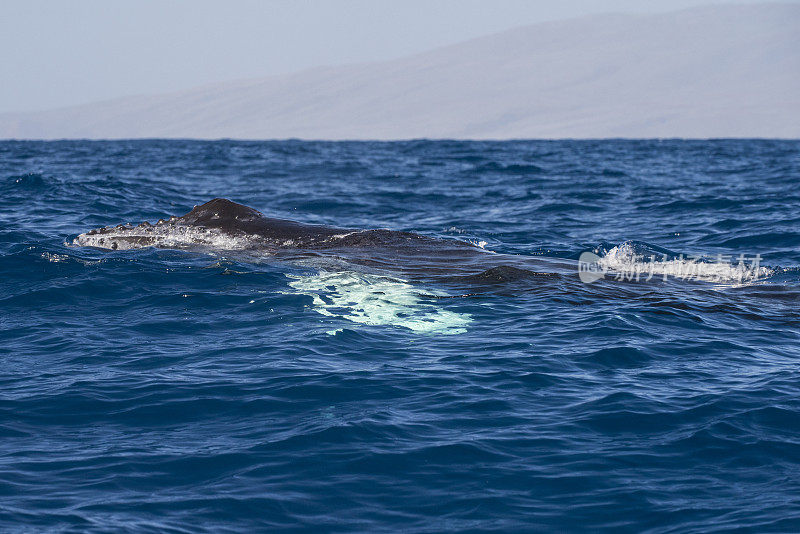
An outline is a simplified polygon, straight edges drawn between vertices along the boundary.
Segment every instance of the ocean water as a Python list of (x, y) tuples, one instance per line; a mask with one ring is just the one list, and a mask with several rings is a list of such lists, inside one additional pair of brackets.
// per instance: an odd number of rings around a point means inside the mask
[[(800, 142), (759, 140), (678, 141), (356, 142), (141, 141), (0, 142), (0, 530), (7, 532), (520, 532), (797, 532), (800, 525)], [(363, 243), (350, 251), (245, 249), (221, 241), (194, 248), (173, 235), (163, 248), (100, 249), (75, 245), (76, 236), (94, 228), (178, 216), (217, 196), (254, 207), (270, 217), (355, 229), (387, 228), (445, 240), (423, 249)], [(468, 259), (437, 253), (456, 241), (472, 243)], [(602, 278), (585, 283), (585, 252)]]

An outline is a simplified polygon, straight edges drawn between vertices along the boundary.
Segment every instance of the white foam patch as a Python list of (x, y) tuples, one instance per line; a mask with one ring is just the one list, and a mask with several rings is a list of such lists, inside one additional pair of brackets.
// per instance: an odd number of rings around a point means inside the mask
[(317, 274), (304, 276), (286, 275), (293, 279), (289, 285), (299, 293), (313, 297), (314, 311), (326, 316), (343, 318), (356, 323), (377, 326), (396, 326), (406, 328), (418, 333), (457, 334), (466, 332), (466, 327), (471, 320), (470, 315), (442, 309), (423, 300), (419, 294), (419, 289), (402, 280), (376, 275), (347, 271), (343, 272), (321, 272)]
[(48, 260), (49, 262), (56, 263), (66, 262), (70, 260), (69, 256), (64, 254), (60, 254), (47, 252), (43, 252), (41, 255), (42, 258)]
[(657, 276), (693, 280), (698, 280), (721, 283), (739, 283), (750, 282), (767, 277), (773, 273), (772, 269), (751, 264), (749, 261), (743, 264), (733, 264), (723, 261), (710, 261), (706, 259), (681, 258), (659, 261), (657, 255), (653, 257), (637, 254), (630, 243), (624, 243), (609, 250), (605, 256), (599, 259), (597, 263), (603, 268), (620, 274), (623, 278), (631, 280), (646, 280)]

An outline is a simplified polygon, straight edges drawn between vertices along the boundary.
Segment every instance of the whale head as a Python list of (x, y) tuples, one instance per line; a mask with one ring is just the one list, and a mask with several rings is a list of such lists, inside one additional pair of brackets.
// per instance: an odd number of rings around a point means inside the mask
[(223, 198), (216, 198), (201, 205), (196, 206), (186, 215), (179, 217), (174, 216), (160, 220), (153, 224), (145, 221), (136, 226), (125, 224), (94, 229), (79, 235), (73, 241), (73, 245), (118, 250), (123, 250), (148, 247), (171, 248), (185, 248), (203, 246), (211, 246), (219, 248), (247, 248), (249, 241), (246, 237), (251, 226), (264, 218), (259, 211)]

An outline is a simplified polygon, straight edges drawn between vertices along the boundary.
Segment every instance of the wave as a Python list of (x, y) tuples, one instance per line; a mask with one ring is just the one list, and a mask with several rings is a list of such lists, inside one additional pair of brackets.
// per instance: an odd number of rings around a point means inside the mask
[(541, 174), (545, 172), (545, 169), (537, 165), (533, 164), (514, 163), (506, 164), (499, 163), (494, 161), (489, 162), (478, 165), (475, 170), (479, 172), (490, 172), (503, 174), (522, 175)]
[(632, 241), (627, 241), (608, 250), (596, 262), (602, 269), (616, 273), (618, 279), (635, 280), (649, 280), (656, 277), (706, 281), (726, 284), (737, 283), (748, 283), (767, 278), (775, 273), (774, 269), (760, 265), (754, 258), (741, 257), (739, 263), (733, 263), (730, 257), (720, 256), (712, 260), (708, 258), (678, 255), (649, 245)]

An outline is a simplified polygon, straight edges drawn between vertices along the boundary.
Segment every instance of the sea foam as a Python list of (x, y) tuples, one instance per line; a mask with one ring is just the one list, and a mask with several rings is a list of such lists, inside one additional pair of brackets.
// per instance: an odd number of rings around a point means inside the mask
[(597, 262), (600, 267), (615, 274), (619, 279), (638, 280), (648, 280), (656, 277), (706, 281), (726, 284), (750, 282), (765, 278), (773, 273), (772, 269), (753, 263), (751, 257), (740, 263), (733, 263), (724, 258), (682, 257), (665, 258), (662, 254), (642, 253), (633, 242), (625, 242), (610, 249)]

